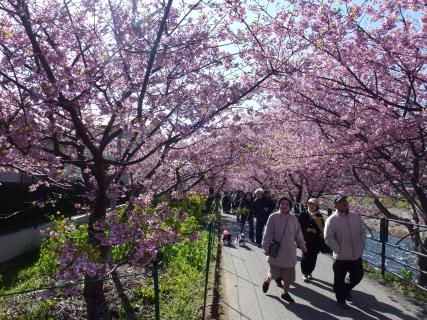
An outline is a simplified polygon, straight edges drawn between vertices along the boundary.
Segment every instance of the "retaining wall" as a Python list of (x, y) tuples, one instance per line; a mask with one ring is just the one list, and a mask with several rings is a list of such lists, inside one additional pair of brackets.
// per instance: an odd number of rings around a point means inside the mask
[[(42, 236), (40, 231), (52, 226), (52, 223), (45, 223), (34, 227), (28, 228), (23, 229), (16, 232), (5, 234), (0, 237), (0, 263), (11, 259), (20, 255), (25, 252), (28, 248), (41, 245)], [(88, 222), (88, 214), (76, 216), (69, 218), (79, 224)]]

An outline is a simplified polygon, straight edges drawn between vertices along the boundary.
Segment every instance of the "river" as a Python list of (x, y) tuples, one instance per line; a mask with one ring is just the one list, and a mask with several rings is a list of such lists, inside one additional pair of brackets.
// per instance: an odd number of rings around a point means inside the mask
[[(416, 262), (416, 255), (412, 253), (389, 246), (386, 246), (386, 256), (389, 256), (400, 262), (410, 265), (418, 269)], [(389, 259), (386, 259), (386, 266), (387, 270), (393, 271), (395, 274), (402, 274), (403, 271), (405, 276), (409, 275), (408, 271), (412, 272), (412, 278), (416, 278), (418, 272)], [(379, 238), (379, 233), (372, 231), (372, 235), (370, 233), (367, 234), (368, 238), (367, 243), (367, 249), (371, 250), (381, 255), (381, 243), (372, 240), (372, 236), (378, 240)], [(364, 255), (364, 259), (373, 263), (376, 265), (381, 265), (381, 256), (365, 250)], [(400, 247), (413, 250), (413, 242), (409, 239), (403, 239), (399, 244)], [(400, 237), (389, 234), (388, 243), (396, 245), (395, 244), (402, 238)]]

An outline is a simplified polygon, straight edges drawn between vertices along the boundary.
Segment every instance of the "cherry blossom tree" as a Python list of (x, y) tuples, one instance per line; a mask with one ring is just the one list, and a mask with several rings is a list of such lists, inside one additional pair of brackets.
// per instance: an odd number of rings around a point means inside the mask
[[(196, 170), (186, 171), (187, 164), (193, 162), (195, 151), (180, 154), (180, 147), (191, 148), (191, 137), (217, 125), (233, 114), (226, 111), (240, 107), (268, 82), (288, 72), (287, 64), (299, 47), (286, 45), (286, 29), (272, 29), (274, 19), (263, 6), (251, 1), (143, 1), (135, 0), (115, 1), (6, 0), (0, 3), (0, 105), (1, 167), (27, 173), (38, 178), (37, 186), (47, 184), (69, 189), (80, 187), (85, 191), (85, 203), (90, 207), (88, 244), (101, 251), (96, 265), (87, 259), (67, 263), (78, 263), (86, 277), (85, 296), (102, 296), (102, 281), (93, 281), (103, 272), (110, 248), (124, 239), (103, 238), (104, 227), (114, 227), (114, 218), (105, 216), (110, 203), (123, 198), (130, 200), (128, 219), (140, 207), (147, 206), (153, 194), (167, 191), (168, 187), (188, 186), (214, 167), (215, 163), (200, 163)], [(145, 252), (155, 254), (151, 246), (136, 250), (140, 257)], [(70, 272), (71, 280), (78, 275)], [(127, 233), (137, 232), (137, 227)]]
[[(307, 146), (304, 150), (312, 150), (311, 156), (327, 155), (331, 164), (338, 164), (352, 174), (348, 184), (362, 189), (364, 193), (372, 197), (377, 208), (387, 217), (401, 219), (388, 210), (382, 201), (384, 196), (406, 199), (410, 205), (414, 222), (427, 222), (426, 167), (427, 157), (426, 140), (426, 62), (425, 49), (426, 13), (423, 1), (401, 1), (397, 2), (373, 1), (361, 4), (348, 1), (294, 1), (293, 13), (296, 17), (293, 27), (295, 37), (307, 45), (307, 50), (299, 55), (304, 58), (292, 76), (288, 77), (276, 97), (285, 113), (293, 119), (312, 123), (313, 135), (319, 137), (318, 141)], [(420, 252), (426, 253), (427, 239), (423, 246), (419, 237), (417, 243)], [(304, 138), (295, 143), (304, 146), (307, 142)], [(419, 281), (425, 283), (425, 277)]]

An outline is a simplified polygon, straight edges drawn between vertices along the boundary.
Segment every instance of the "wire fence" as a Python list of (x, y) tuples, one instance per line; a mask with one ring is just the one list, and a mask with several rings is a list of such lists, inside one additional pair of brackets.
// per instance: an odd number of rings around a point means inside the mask
[[(185, 300), (180, 302), (178, 307), (182, 311), (189, 306), (193, 306), (190, 300), (201, 301), (197, 307), (192, 309), (196, 310), (196, 314), (189, 315), (193, 319), (200, 317), (204, 319), (206, 315), (207, 305), (207, 299), (209, 287), (209, 278), (211, 270), (211, 265), (216, 253), (215, 249), (218, 244), (218, 233), (219, 223), (214, 221), (209, 221), (204, 229), (208, 232), (208, 237), (205, 261), (205, 266), (200, 273), (204, 275), (199, 280), (189, 286), (189, 293)], [(161, 295), (159, 273), (162, 266), (158, 261), (154, 261), (151, 265), (142, 272), (120, 275), (113, 275), (106, 277), (91, 280), (83, 279), (70, 283), (54, 286), (48, 286), (0, 294), (0, 298), (20, 295), (38, 292), (42, 292), (79, 286), (89, 282), (95, 282), (139, 277), (152, 278), (154, 294), (154, 315), (156, 320), (160, 320), (162, 307), (161, 302)], [(202, 289), (202, 296), (197, 296)]]

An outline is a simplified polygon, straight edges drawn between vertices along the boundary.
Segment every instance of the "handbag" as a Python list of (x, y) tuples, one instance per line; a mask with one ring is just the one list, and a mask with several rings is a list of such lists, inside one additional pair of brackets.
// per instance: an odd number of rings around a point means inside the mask
[(280, 247), (280, 241), (277, 241), (273, 239), (274, 240), (270, 240), (269, 245), (269, 256), (274, 257), (276, 257), (278, 254)]
[(279, 252), (281, 241), (283, 237), (283, 235), (285, 231), (288, 220), (288, 217), (287, 219), (281, 237), (279, 241), (275, 240), (274, 239), (270, 240), (269, 245), (268, 255), (272, 257), (277, 257), (277, 256)]

